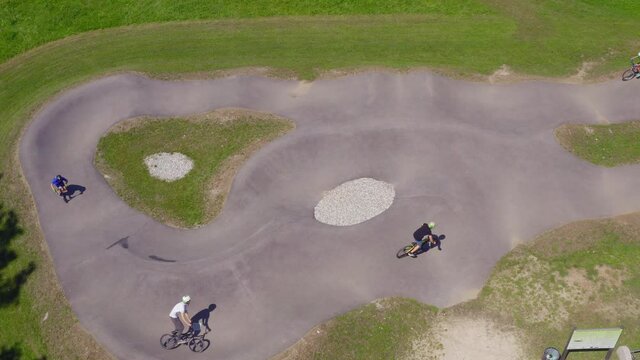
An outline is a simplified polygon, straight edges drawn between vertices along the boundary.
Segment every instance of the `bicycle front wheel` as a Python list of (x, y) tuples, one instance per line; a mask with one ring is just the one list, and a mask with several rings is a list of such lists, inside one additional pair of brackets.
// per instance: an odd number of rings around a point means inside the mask
[(178, 345), (178, 340), (176, 336), (172, 334), (164, 334), (160, 339), (160, 343), (163, 348), (170, 350), (176, 348)]
[(623, 73), (622, 78), (623, 81), (627, 81), (633, 79), (635, 76), (636, 78), (636, 73), (632, 70), (634, 69), (628, 69)]
[(200, 353), (204, 351), (208, 348), (210, 344), (209, 340), (205, 339), (194, 339), (188, 345), (190, 350), (194, 352)]

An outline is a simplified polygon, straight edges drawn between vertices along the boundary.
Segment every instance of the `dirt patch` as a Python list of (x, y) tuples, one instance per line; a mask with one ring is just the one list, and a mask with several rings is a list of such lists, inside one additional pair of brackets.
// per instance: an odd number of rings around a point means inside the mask
[(594, 299), (597, 292), (597, 285), (594, 281), (590, 280), (586, 271), (587, 270), (576, 268), (570, 268), (566, 276), (560, 277), (556, 272), (555, 274), (557, 281), (560, 281), (566, 284), (559, 293), (560, 298), (569, 304), (574, 305), (572, 306), (585, 304), (590, 299)]
[(291, 80), (298, 80), (297, 74), (291, 70), (271, 68), (269, 67), (244, 67), (240, 68), (227, 69), (211, 71), (189, 73), (167, 74), (144, 74), (156, 79), (172, 81), (193, 80), (213, 79), (238, 76), (245, 76), (264, 77), (276, 79)]
[[(481, 360), (494, 360), (499, 358), (508, 359), (525, 359), (523, 348), (521, 344), (521, 335), (514, 327), (503, 327), (491, 320), (484, 318), (454, 317), (448, 318), (444, 316), (438, 324), (438, 329), (435, 333), (435, 337), (442, 347), (436, 359), (441, 360), (464, 360), (468, 359)], [(423, 354), (411, 359), (426, 359), (433, 356), (428, 348), (423, 348)]]
[(576, 74), (569, 77), (568, 80), (577, 83), (583, 83), (589, 74), (590, 71), (601, 62), (598, 61), (584, 61), (578, 69)]
[(504, 64), (492, 74), (488, 77), (488, 82), (490, 83), (494, 83), (498, 81), (500, 81), (500, 79), (505, 79), (512, 75), (512, 72), (510, 68), (505, 64)]

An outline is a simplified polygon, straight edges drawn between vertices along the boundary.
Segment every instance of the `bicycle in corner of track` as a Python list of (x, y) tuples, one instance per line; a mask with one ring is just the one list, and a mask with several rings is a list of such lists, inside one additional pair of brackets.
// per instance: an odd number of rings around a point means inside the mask
[(636, 56), (630, 59), (631, 65), (630, 69), (625, 70), (622, 76), (622, 81), (626, 81), (630, 80), (634, 78), (640, 78), (640, 53)]
[(160, 343), (163, 348), (169, 350), (175, 349), (181, 345), (186, 344), (191, 351), (198, 353), (204, 352), (210, 345), (210, 341), (204, 337), (208, 332), (206, 327), (204, 331), (196, 335), (192, 327), (190, 327), (188, 331), (181, 335), (174, 331), (170, 333), (162, 335), (160, 339)]

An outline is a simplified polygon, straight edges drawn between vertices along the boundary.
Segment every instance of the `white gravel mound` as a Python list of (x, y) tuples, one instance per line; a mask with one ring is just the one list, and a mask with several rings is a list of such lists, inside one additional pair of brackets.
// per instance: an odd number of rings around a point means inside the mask
[(145, 157), (144, 161), (151, 176), (168, 182), (175, 181), (184, 177), (190, 172), (193, 167), (193, 160), (181, 153), (171, 153), (161, 152), (163, 153), (158, 153)]
[(370, 178), (361, 178), (346, 182), (329, 191), (325, 192), (323, 197), (314, 209), (314, 215), (317, 220), (326, 224), (338, 226), (346, 226), (358, 224), (370, 219), (380, 214), (390, 207), (395, 197), (395, 191), (393, 185), (388, 183)]

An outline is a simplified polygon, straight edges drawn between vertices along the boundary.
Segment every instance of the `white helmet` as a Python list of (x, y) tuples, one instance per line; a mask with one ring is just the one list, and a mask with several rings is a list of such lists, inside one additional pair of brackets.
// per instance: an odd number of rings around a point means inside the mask
[(436, 225), (435, 222), (429, 222), (428, 225), (429, 229), (431, 229), (435, 228)]
[(191, 300), (190, 296), (186, 295), (182, 297), (182, 302), (186, 304), (187, 303)]

